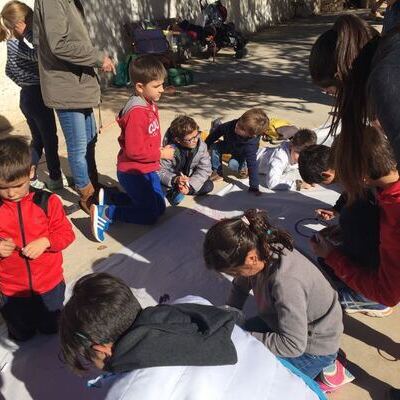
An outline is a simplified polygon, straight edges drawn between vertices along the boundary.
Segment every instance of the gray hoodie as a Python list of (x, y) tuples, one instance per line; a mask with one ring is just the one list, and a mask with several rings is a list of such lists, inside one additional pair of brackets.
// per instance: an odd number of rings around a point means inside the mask
[(342, 312), (338, 299), (338, 295), (318, 268), (295, 249), (292, 253), (286, 249), (282, 257), (275, 257), (271, 264), (256, 275), (251, 277), (238, 277), (233, 280), (233, 287), (228, 302), (232, 307), (242, 308), (252, 288), (260, 316), (272, 330), (266, 334), (265, 345), (276, 355), (283, 357), (297, 357), (305, 353), (316, 355), (330, 355), (338, 351), (340, 338), (343, 331)]

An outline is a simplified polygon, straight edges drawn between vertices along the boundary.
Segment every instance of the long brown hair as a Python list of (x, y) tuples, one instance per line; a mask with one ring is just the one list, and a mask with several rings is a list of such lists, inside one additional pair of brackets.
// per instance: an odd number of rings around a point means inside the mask
[(206, 235), (203, 247), (203, 255), (208, 268), (221, 272), (227, 272), (243, 265), (249, 251), (255, 249), (259, 252), (261, 259), (268, 263), (274, 254), (282, 255), (284, 249), (293, 250), (293, 241), (290, 235), (285, 231), (272, 225), (265, 211), (253, 209), (248, 209), (243, 215), (229, 219), (225, 219), (218, 222), (210, 228)]
[(1, 42), (10, 38), (13, 36), (13, 30), (15, 26), (18, 22), (23, 21), (29, 26), (31, 25), (33, 16), (33, 10), (29, 6), (22, 2), (15, 0), (7, 2), (0, 13), (0, 42)]
[[(364, 146), (363, 131), (368, 122), (375, 118), (373, 111), (369, 108), (367, 92), (367, 83), (373, 56), (376, 50), (380, 37), (378, 32), (359, 17), (350, 14), (339, 17), (331, 30), (321, 35), (314, 46), (310, 56), (310, 72), (314, 82), (323, 87), (323, 84), (329, 83), (337, 87), (336, 100), (330, 133), (335, 136), (341, 122), (341, 133), (338, 138), (334, 152), (334, 164), (336, 173), (348, 194), (349, 202), (364, 194), (363, 179), (366, 175), (367, 166), (361, 150)], [(319, 57), (325, 57), (325, 61), (317, 61)], [(326, 73), (322, 70), (323, 65), (327, 66)], [(329, 54), (334, 45), (334, 53)]]

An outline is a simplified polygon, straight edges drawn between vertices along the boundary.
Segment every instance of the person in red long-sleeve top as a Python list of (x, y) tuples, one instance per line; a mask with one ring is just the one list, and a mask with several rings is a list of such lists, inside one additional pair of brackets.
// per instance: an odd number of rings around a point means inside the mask
[(364, 180), (365, 185), (377, 188), (377, 198), (380, 211), (380, 237), (379, 252), (380, 260), (378, 269), (371, 269), (353, 262), (319, 234), (310, 241), (312, 249), (317, 256), (324, 258), (325, 264), (332, 268), (335, 275), (356, 291), (361, 293), (368, 298), (388, 306), (394, 306), (400, 302), (400, 186), (399, 175), (396, 162), (389, 144), (385, 136), (374, 128), (367, 127), (364, 134), (365, 142), (362, 149), (367, 165), (368, 175)]
[(31, 150), (26, 141), (19, 136), (0, 140), (0, 292), (3, 300), (1, 313), (7, 325), (9, 336), (12, 340), (21, 341), (29, 340), (38, 331), (45, 334), (56, 334), (58, 329), (58, 316), (63, 304), (65, 288), (62, 265), (62, 251), (74, 241), (75, 237), (71, 225), (64, 212), (62, 204), (57, 196), (48, 192), (30, 189), (30, 180), (34, 173)]
[(163, 85), (166, 75), (166, 71), (162, 63), (154, 55), (143, 55), (130, 64), (130, 74), (134, 87), (135, 95), (130, 98), (117, 117), (117, 121), (121, 129), (121, 134), (119, 138), (120, 149), (117, 161), (117, 179), (126, 192), (110, 196), (100, 188), (98, 205), (91, 205), (91, 226), (92, 232), (97, 241), (101, 242), (105, 239), (104, 235), (112, 222), (119, 221), (137, 224), (154, 224), (165, 211), (165, 200), (158, 172), (160, 168), (160, 159), (174, 159), (174, 146), (161, 147), (161, 138), (160, 125), (157, 106), (155, 102), (159, 100), (164, 90)]

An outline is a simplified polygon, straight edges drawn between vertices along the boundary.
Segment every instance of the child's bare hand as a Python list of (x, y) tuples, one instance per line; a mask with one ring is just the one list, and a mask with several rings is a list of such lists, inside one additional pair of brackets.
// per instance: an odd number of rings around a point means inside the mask
[(308, 190), (314, 188), (315, 186), (311, 184), (305, 183), (307, 182), (302, 181), (300, 185), (300, 189), (303, 189)]
[(329, 241), (325, 239), (322, 235), (316, 234), (310, 240), (310, 246), (315, 255), (322, 258), (325, 258), (333, 251), (334, 247)]
[(179, 192), (185, 195), (187, 195), (189, 192), (189, 187), (186, 185), (178, 185), (178, 188)]
[(316, 215), (322, 218), (322, 219), (327, 221), (332, 219), (335, 218), (335, 211), (331, 210), (323, 209), (316, 209), (315, 211)]
[(182, 186), (186, 185), (186, 187), (189, 183), (189, 177), (188, 177), (184, 175), (182, 176), (177, 176), (175, 181), (178, 186)]
[(1, 258), (5, 258), (11, 255), (14, 250), (15, 250), (16, 246), (12, 239), (10, 238), (6, 238), (5, 240), (1, 240), (0, 243), (0, 256)]
[(164, 147), (161, 147), (160, 154), (161, 152), (161, 159), (173, 160), (175, 151), (175, 149), (173, 146), (169, 145), (168, 145)]
[(22, 254), (28, 258), (32, 259), (36, 259), (37, 258), (44, 253), (46, 249), (50, 247), (50, 243), (48, 238), (44, 237), (35, 240), (26, 245), (22, 250)]

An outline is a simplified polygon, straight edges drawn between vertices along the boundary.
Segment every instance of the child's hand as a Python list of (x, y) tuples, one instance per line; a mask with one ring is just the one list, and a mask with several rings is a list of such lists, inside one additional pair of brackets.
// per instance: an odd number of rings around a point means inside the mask
[(5, 240), (1, 240), (0, 243), (0, 256), (1, 258), (5, 258), (11, 255), (14, 250), (15, 250), (16, 246), (12, 239), (10, 238), (6, 238)]
[(178, 188), (179, 192), (185, 195), (187, 195), (189, 192), (189, 187), (186, 185), (178, 185)]
[(255, 188), (249, 187), (248, 192), (256, 196), (261, 196), (262, 192), (257, 188)]
[(332, 219), (335, 218), (336, 214), (334, 210), (320, 209), (316, 209), (315, 211), (316, 215), (320, 217), (324, 220), (327, 221)]
[(189, 177), (188, 177), (184, 175), (180, 175), (182, 176), (178, 176), (175, 178), (175, 182), (177, 186), (188, 186), (189, 184)]
[(164, 147), (161, 147), (160, 151), (161, 155), (160, 158), (162, 159), (173, 160), (175, 151), (175, 149), (173, 146), (169, 145), (168, 145)]
[(300, 185), (300, 189), (304, 189), (307, 190), (311, 189), (315, 187), (315, 185), (306, 183), (307, 182), (302, 181)]
[(26, 245), (22, 250), (22, 254), (28, 258), (32, 259), (36, 259), (37, 258), (44, 253), (45, 250), (50, 247), (50, 243), (48, 238), (44, 237), (35, 240)]
[(322, 235), (316, 234), (310, 240), (310, 246), (315, 255), (322, 258), (325, 258), (333, 251), (334, 247), (329, 241), (325, 239)]

